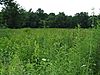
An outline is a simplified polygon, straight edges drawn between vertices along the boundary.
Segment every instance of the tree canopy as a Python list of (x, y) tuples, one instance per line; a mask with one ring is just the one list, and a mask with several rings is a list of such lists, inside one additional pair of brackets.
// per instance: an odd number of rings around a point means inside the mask
[(97, 19), (100, 20), (100, 15), (94, 15), (94, 19), (93, 16), (89, 16), (87, 12), (83, 12), (77, 13), (73, 16), (69, 16), (67, 15), (63, 12), (59, 12), (59, 14), (51, 13), (49, 14), (45, 13), (43, 9), (39, 8), (34, 12), (33, 11), (31, 8), (29, 11), (27, 11), (21, 7), (18, 3), (13, 0), (0, 0), (0, 5), (4, 5), (4, 6), (1, 11), (0, 14), (0, 27), (13, 28), (22, 28), (26, 27), (35, 28), (42, 28), (46, 27), (55, 28), (73, 28), (77, 27), (78, 23), (80, 26), (80, 27), (85, 28), (89, 28), (93, 26), (91, 26), (92, 24), (93, 19), (95, 23), (94, 22), (94, 26), (96, 26), (96, 21)]

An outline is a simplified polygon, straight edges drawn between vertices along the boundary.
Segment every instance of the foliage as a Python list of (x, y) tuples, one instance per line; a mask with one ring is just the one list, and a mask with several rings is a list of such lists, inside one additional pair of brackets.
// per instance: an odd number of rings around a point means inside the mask
[(45, 13), (43, 9), (39, 8), (34, 12), (33, 12), (31, 8), (29, 11), (27, 11), (21, 7), (18, 3), (13, 0), (1, 0), (1, 3), (0, 4), (5, 6), (3, 7), (1, 12), (0, 13), (0, 27), (3, 28), (28, 28), (26, 27), (31, 28), (49, 28), (47, 27), (52, 28), (73, 28), (77, 27), (77, 23), (78, 24), (82, 27), (80, 28), (85, 28), (98, 27), (95, 25), (97, 25), (96, 21), (98, 20), (97, 17), (98, 19), (100, 15), (89, 16), (87, 12), (83, 12), (77, 13), (73, 16), (69, 16), (67, 15), (63, 12), (59, 12), (59, 14), (51, 13), (49, 14)]
[(67, 75), (99, 75), (100, 73), (100, 53), (99, 55), (100, 44), (99, 39), (100, 41), (100, 30), (98, 29), (79, 29), (81, 28), (73, 29), (32, 29), (29, 28), (25, 29), (1, 29), (0, 32), (0, 75)]

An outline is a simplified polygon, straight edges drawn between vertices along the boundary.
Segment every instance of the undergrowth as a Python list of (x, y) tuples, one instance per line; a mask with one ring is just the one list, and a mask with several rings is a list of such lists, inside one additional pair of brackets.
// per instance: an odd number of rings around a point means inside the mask
[(0, 29), (0, 75), (100, 75), (100, 63), (99, 65), (100, 59), (100, 51), (99, 53), (100, 48), (100, 44), (99, 40), (100, 34), (100, 30), (98, 29), (82, 29), (78, 28), (76, 29), (16, 29)]

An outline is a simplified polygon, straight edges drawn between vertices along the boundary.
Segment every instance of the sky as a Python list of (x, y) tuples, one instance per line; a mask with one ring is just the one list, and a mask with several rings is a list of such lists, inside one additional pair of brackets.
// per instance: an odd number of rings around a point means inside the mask
[(75, 13), (82, 12), (89, 12), (87, 13), (91, 14), (92, 10), (90, 9), (95, 8), (94, 12), (95, 10), (95, 14), (99, 14), (100, 10), (100, 0), (14, 0), (18, 2), (16, 3), (18, 3), (24, 8), (28, 11), (31, 7), (32, 8), (34, 12), (39, 8), (42, 8), (43, 9), (45, 13), (49, 13), (53, 12), (57, 14), (60, 12), (63, 12), (67, 15), (74, 15)]

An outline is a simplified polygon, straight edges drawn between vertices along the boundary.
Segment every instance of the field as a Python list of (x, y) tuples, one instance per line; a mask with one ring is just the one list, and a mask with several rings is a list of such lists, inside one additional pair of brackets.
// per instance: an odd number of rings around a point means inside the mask
[(100, 75), (100, 34), (100, 30), (98, 29), (78, 29), (80, 28), (74, 29), (32, 29), (28, 28), (26, 29), (0, 29), (0, 75)]

